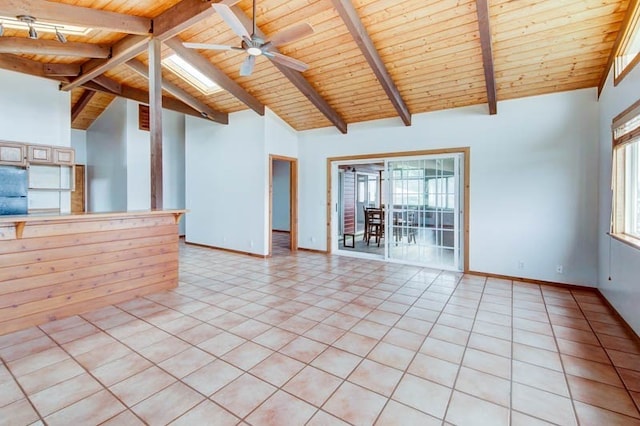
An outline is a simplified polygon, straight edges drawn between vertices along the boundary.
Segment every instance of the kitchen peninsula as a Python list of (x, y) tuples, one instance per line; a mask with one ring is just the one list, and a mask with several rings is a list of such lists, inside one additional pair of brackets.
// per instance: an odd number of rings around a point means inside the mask
[(173, 288), (178, 285), (178, 224), (185, 210), (159, 210), (112, 213), (0, 216), (0, 335), (69, 316), (75, 315), (151, 293)]

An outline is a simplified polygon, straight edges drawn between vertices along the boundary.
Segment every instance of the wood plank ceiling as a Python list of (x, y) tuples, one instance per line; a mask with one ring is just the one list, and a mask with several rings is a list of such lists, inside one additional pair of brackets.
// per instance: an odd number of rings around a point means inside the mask
[[(198, 115), (197, 104), (224, 114), (252, 108), (258, 111), (265, 105), (297, 130), (334, 126), (346, 133), (346, 124), (382, 118), (400, 117), (399, 122), (410, 123), (410, 114), (478, 104), (489, 104), (492, 114), (496, 101), (590, 87), (598, 87), (629, 5), (629, 0), (257, 0), (257, 27), (268, 36), (300, 22), (308, 22), (316, 30), (312, 35), (280, 47), (280, 52), (307, 63), (310, 69), (289, 78), (264, 57), (258, 57), (253, 75), (240, 78), (238, 70), (247, 54), (236, 51), (192, 50), (224, 74), (234, 88), (207, 96), (167, 69), (163, 69), (163, 78), (175, 89), (164, 94), (174, 107)], [(0, 0), (0, 14), (14, 16), (28, 12), (38, 19), (38, 13), (45, 13), (44, 5), (60, 3), (152, 19), (155, 32), (145, 36), (94, 28), (86, 35), (69, 35), (67, 46), (77, 48), (79, 54), (87, 47), (76, 43), (98, 44), (110, 49), (113, 59), (92, 59), (22, 47), (25, 43), (56, 39), (54, 34), (41, 34), (39, 40), (29, 40), (25, 30), (5, 29), (0, 46), (0, 67), (61, 79), (70, 86), (94, 67), (105, 63), (104, 74), (72, 89), (70, 109), (76, 106), (72, 127), (86, 130), (117, 95), (143, 100), (148, 88), (148, 80), (125, 63), (118, 63), (122, 45), (140, 47), (140, 37), (157, 36), (164, 41), (162, 53), (164, 58), (174, 52), (168, 45), (184, 41), (239, 45), (239, 39), (208, 5), (219, 0), (31, 0), (20, 2)], [(85, 73), (77, 77), (71, 72), (52, 73), (50, 64), (69, 64)], [(242, 0), (232, 9), (250, 20), (252, 0)], [(180, 23), (178, 40), (166, 41), (173, 34), (164, 27)], [(146, 49), (138, 49), (135, 59), (147, 65)], [(99, 90), (96, 96), (82, 96), (86, 90)], [(174, 99), (176, 87), (182, 91), (181, 101)], [(349, 21), (349, 8), (354, 11)]]

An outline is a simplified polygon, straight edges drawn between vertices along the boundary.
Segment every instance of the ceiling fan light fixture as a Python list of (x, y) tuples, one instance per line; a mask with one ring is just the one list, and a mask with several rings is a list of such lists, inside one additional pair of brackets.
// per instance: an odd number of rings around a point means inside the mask
[(303, 72), (308, 69), (308, 65), (303, 62), (280, 53), (276, 50), (270, 50), (282, 44), (292, 42), (313, 33), (313, 28), (308, 24), (304, 23), (295, 25), (275, 34), (271, 41), (265, 39), (261, 33), (257, 34), (258, 30), (256, 23), (256, 0), (253, 0), (252, 30), (249, 34), (249, 30), (231, 7), (241, 0), (219, 0), (211, 5), (231, 30), (242, 40), (241, 47), (236, 47), (225, 45), (198, 43), (182, 43), (186, 48), (201, 48), (215, 50), (244, 50), (247, 55), (240, 67), (240, 76), (248, 76), (252, 74), (257, 56), (264, 56), (272, 61), (296, 71)]
[(262, 55), (263, 52), (262, 51), (259, 47), (250, 47), (246, 49), (246, 52), (250, 55), (254, 56), (258, 56)]

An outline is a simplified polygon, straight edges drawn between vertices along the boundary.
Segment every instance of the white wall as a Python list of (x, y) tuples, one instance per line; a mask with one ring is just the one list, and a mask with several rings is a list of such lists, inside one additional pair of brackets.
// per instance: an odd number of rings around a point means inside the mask
[(272, 229), (282, 231), (290, 231), (290, 164), (288, 161), (274, 160), (272, 170), (272, 182), (273, 186), (272, 199)]
[[(185, 209), (185, 115), (167, 110), (163, 110), (163, 207), (166, 209)], [(186, 227), (186, 219), (183, 215), (179, 225), (180, 231), (180, 235), (185, 235)]]
[(127, 100), (120, 98), (116, 98), (90, 127), (87, 132), (87, 166), (88, 212), (102, 212), (127, 211), (127, 167), (126, 138)]
[(600, 150), (599, 179), (600, 199), (598, 235), (599, 239), (599, 288), (607, 299), (639, 335), (640, 333), (640, 284), (638, 278), (640, 274), (640, 250), (629, 246), (611, 238), (606, 234), (609, 230), (611, 206), (611, 171), (612, 151), (611, 126), (613, 118), (640, 98), (640, 67), (636, 67), (618, 86), (614, 88), (611, 72), (600, 98)]
[[(326, 158), (339, 156), (459, 147), (470, 147), (470, 269), (474, 271), (591, 286), (596, 285), (597, 269), (597, 143), (597, 125), (598, 107), (595, 89), (584, 90), (499, 102), (497, 116), (488, 116), (484, 105), (416, 115), (412, 118), (413, 125), (405, 128), (397, 118), (350, 125), (348, 135), (341, 135), (332, 128), (300, 132), (299, 157), (300, 161), (299, 242), (301, 247), (320, 250), (326, 250)], [(564, 274), (556, 274), (556, 267), (563, 264)], [(524, 262), (524, 269), (518, 269), (519, 262)]]
[(127, 180), (127, 210), (149, 210), (151, 205), (150, 199), (151, 195), (150, 184), (151, 186), (150, 169), (150, 135), (149, 131), (140, 130), (138, 123), (138, 110), (139, 104), (133, 101), (127, 100), (126, 113), (126, 135), (125, 144), (126, 148)]
[(265, 128), (265, 132), (264, 137), (265, 141), (265, 145), (269, 154), (284, 156), (293, 158), (297, 158), (298, 154), (298, 132), (292, 128), (272, 111), (268, 108), (265, 108), (265, 116), (263, 120)]
[[(0, 139), (17, 142), (71, 147), (70, 108), (70, 93), (59, 91), (57, 82), (51, 80), (0, 69)], [(62, 213), (70, 212), (70, 192), (65, 191), (57, 193), (30, 191), (29, 196), (29, 207), (44, 208), (50, 207), (59, 208)]]
[(268, 173), (265, 140), (265, 129), (264, 118), (249, 110), (230, 114), (229, 125), (222, 125), (192, 117), (186, 117), (185, 129), (186, 139), (186, 208), (190, 210), (187, 216), (186, 241), (194, 243), (263, 255), (268, 253), (266, 234), (268, 181), (266, 177)]
[[(90, 211), (103, 211), (146, 210), (150, 208), (150, 133), (138, 129), (138, 103), (130, 100), (116, 99), (100, 116), (87, 131), (87, 148), (89, 163), (88, 182)], [(169, 209), (179, 209), (184, 208), (185, 179), (184, 174), (184, 158), (185, 142), (184, 115), (163, 109), (163, 207)], [(180, 234), (184, 235), (184, 218), (180, 224)]]
[(70, 146), (70, 93), (58, 90), (58, 82), (41, 78), (4, 70), (0, 70), (0, 139), (19, 142), (64, 146)]
[(71, 129), (71, 135), (70, 133), (71, 143), (71, 147), (73, 147), (75, 151), (75, 160), (76, 164), (86, 164), (87, 159), (86, 144), (87, 138), (87, 134), (86, 130)]

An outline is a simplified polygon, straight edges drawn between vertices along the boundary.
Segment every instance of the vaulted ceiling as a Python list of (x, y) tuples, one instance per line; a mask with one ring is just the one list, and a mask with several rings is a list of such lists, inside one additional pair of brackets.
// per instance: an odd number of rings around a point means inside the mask
[[(181, 41), (239, 45), (239, 39), (210, 5), (221, 0), (23, 0), (0, 0), (0, 16), (30, 15), (41, 21), (85, 26), (92, 29), (85, 35), (68, 35), (66, 44), (59, 43), (53, 33), (41, 33), (37, 40), (28, 39), (26, 30), (5, 27), (0, 43), (0, 67), (60, 80), (62, 90), (71, 90), (72, 127), (86, 130), (117, 95), (145, 102), (149, 84), (144, 75), (148, 61), (147, 42), (152, 36), (162, 41), (162, 57), (177, 53), (227, 90), (206, 96), (167, 68), (163, 69), (165, 107), (223, 122), (226, 114), (250, 108), (261, 114), (266, 106), (297, 130), (334, 126), (341, 132), (347, 132), (347, 124), (382, 118), (398, 117), (399, 123), (410, 124), (410, 114), (487, 103), (487, 114), (496, 112), (497, 101), (602, 85), (630, 2), (623, 0), (257, 0), (256, 28), (267, 36), (305, 21), (314, 28), (314, 34), (279, 47), (280, 52), (309, 64), (309, 70), (299, 73), (258, 56), (252, 76), (239, 77), (239, 68), (247, 53), (236, 51), (185, 49)], [(247, 26), (251, 24), (252, 0), (224, 1)]]

